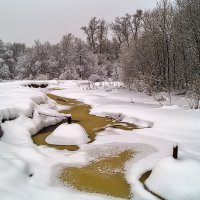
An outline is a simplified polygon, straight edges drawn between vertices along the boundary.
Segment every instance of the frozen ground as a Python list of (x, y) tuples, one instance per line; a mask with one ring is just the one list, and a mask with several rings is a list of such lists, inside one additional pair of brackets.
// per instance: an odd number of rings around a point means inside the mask
[[(126, 165), (126, 178), (130, 184), (136, 200), (150, 200), (157, 199), (152, 195), (144, 190), (143, 186), (139, 181), (139, 177), (145, 172), (155, 167), (155, 175), (157, 170), (155, 166), (161, 160), (166, 157), (171, 156), (173, 145), (177, 143), (179, 146), (181, 159), (188, 160), (192, 160), (192, 162), (187, 161), (187, 165), (192, 167), (193, 159), (199, 166), (200, 152), (200, 111), (187, 109), (188, 104), (184, 97), (178, 96), (173, 97), (173, 106), (161, 106), (151, 97), (140, 93), (113, 89), (116, 86), (105, 83), (93, 90), (87, 90), (88, 86), (86, 82), (65, 81), (61, 82), (51, 81), (48, 89), (54, 94), (70, 98), (75, 98), (91, 105), (92, 107), (91, 113), (100, 116), (120, 114), (120, 118), (124, 121), (137, 124), (141, 129), (134, 130), (131, 132), (109, 128), (97, 135), (95, 143), (80, 145), (80, 150), (76, 152), (60, 151), (46, 147), (38, 147), (32, 143), (31, 135), (35, 134), (42, 128), (59, 122), (62, 118), (55, 118), (39, 115), (40, 112), (45, 112), (54, 115), (59, 115), (58, 111), (64, 108), (57, 105), (44, 94), (45, 90), (26, 88), (21, 86), (22, 82), (0, 83), (0, 117), (5, 120), (8, 119), (16, 119), (11, 121), (5, 121), (2, 125), (4, 134), (0, 141), (0, 166), (1, 170), (0, 179), (0, 196), (2, 200), (13, 199), (66, 199), (67, 196), (70, 199), (106, 199), (110, 197), (99, 195), (76, 192), (62, 187), (55, 183), (52, 175), (57, 165), (74, 163), (81, 164), (87, 163), (92, 159), (87, 153), (87, 149), (96, 147), (101, 148), (107, 144), (111, 146), (117, 143), (128, 145), (135, 145), (137, 156)], [(156, 193), (168, 197), (168, 192), (160, 189), (161, 187), (154, 187), (149, 183), (154, 181), (153, 176), (150, 177), (148, 187)], [(190, 200), (200, 198), (196, 181), (191, 179), (189, 187), (195, 194), (197, 198), (190, 198)], [(184, 184), (183, 190), (173, 190), (174, 200), (180, 200), (184, 194), (185, 183), (180, 180), (179, 184)], [(188, 177), (192, 177), (195, 173), (199, 177), (199, 171), (194, 167), (193, 171), (190, 176), (190, 170), (186, 171)], [(171, 180), (164, 172), (161, 179)], [(169, 181), (164, 183), (161, 181), (163, 187), (170, 186)], [(171, 166), (171, 161), (164, 160), (165, 165)], [(151, 146), (151, 150), (145, 151), (145, 145)], [(63, 88), (63, 90), (57, 90), (53, 91), (49, 88)], [(170, 169), (175, 171), (177, 166), (173, 165)], [(141, 147), (137, 149), (138, 144)], [(174, 175), (171, 171), (169, 174)]]

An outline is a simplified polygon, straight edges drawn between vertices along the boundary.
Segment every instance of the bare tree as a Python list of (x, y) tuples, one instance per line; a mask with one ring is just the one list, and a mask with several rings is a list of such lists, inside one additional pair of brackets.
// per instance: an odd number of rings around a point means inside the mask
[(99, 21), (95, 18), (97, 17), (93, 17), (89, 22), (87, 27), (85, 26), (81, 28), (87, 36), (87, 40), (90, 47), (93, 51), (95, 54), (97, 51), (97, 34)]
[(106, 52), (103, 50), (105, 50), (104, 48), (106, 44), (107, 40), (108, 30), (108, 26), (105, 20), (103, 18), (102, 20), (98, 20), (97, 32), (97, 36), (96, 36), (98, 43), (98, 47), (99, 51), (98, 51), (100, 54)]

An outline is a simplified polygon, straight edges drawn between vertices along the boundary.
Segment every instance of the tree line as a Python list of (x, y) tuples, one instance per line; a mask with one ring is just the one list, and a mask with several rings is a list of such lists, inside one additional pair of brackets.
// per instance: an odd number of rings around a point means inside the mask
[(169, 95), (174, 92), (181, 94), (187, 94), (195, 100), (193, 107), (199, 107), (200, 93), (200, 0), (176, 0), (172, 2), (168, 0), (160, 0), (155, 8), (151, 10), (143, 11), (138, 9), (134, 14), (126, 14), (122, 17), (116, 17), (114, 21), (109, 23), (102, 19), (92, 18), (87, 25), (81, 28), (87, 37), (86, 41), (69, 34), (64, 35), (58, 44), (53, 45), (48, 42), (41, 43), (38, 39), (30, 49), (21, 43), (6, 44), (0, 41), (0, 79), (88, 79), (92, 81), (115, 80), (122, 80), (129, 89), (135, 88), (152, 95), (162, 92), (167, 92)]
[(93, 82), (107, 80), (111, 78), (116, 80), (118, 79), (117, 66), (118, 61), (115, 54), (115, 43), (108, 39), (108, 34), (109, 24), (104, 20), (99, 20), (94, 17), (89, 22), (87, 26), (81, 28), (87, 36), (87, 41), (84, 41), (70, 33), (63, 36), (59, 43), (55, 44), (51, 44), (48, 42), (41, 43), (39, 40), (35, 40), (33, 47), (28, 47), (24, 44), (18, 43), (5, 43), (0, 39), (0, 80), (19, 79), (17, 80), (26, 79), (39, 79), (43, 80), (60, 79), (74, 80), (75, 79), (89, 79)]
[[(122, 67), (122, 79), (129, 88), (133, 87), (152, 95), (154, 95), (159, 92), (168, 92), (170, 100), (171, 98), (171, 93), (175, 92), (181, 94), (187, 94), (193, 101), (191, 107), (195, 108), (199, 108), (200, 94), (200, 0), (177, 0), (173, 3), (168, 0), (162, 0), (158, 2), (156, 9), (146, 11), (142, 14), (142, 18), (137, 20), (138, 27), (135, 26), (135, 36), (129, 36), (129, 39), (122, 48), (122, 52), (120, 56)], [(127, 27), (127, 32), (131, 35), (131, 27)]]

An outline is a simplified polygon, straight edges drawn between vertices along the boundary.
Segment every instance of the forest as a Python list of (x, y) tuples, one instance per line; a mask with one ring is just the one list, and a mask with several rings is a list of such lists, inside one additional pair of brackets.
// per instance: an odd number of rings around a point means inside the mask
[(156, 97), (156, 93), (165, 92), (170, 96), (174, 93), (187, 95), (194, 100), (193, 108), (199, 108), (200, 94), (200, 0), (178, 0), (174, 1), (164, 0), (160, 0), (154, 9), (144, 11), (139, 9), (133, 14), (126, 14), (121, 17), (116, 17), (113, 22), (108, 22), (103, 19), (92, 18), (86, 26), (81, 27), (86, 37), (86, 41), (69, 33), (63, 36), (58, 44), (51, 44), (48, 42), (41, 42), (35, 39), (33, 47), (27, 47), (22, 43), (6, 43), (0, 40), (0, 80), (46, 80), (50, 80), (54, 79), (59, 80), (90, 80), (91, 82), (112, 81), (122, 81), (127, 88), (140, 91)]

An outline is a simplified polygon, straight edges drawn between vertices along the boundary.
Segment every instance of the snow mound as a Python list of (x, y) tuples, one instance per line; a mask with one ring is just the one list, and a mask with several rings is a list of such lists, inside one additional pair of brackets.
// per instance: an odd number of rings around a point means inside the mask
[(36, 110), (38, 111), (38, 113), (45, 116), (53, 117), (64, 118), (72, 116), (70, 115), (72, 114), (67, 114), (59, 113), (58, 111), (50, 109), (46, 109), (45, 107), (45, 109), (41, 108)]
[(48, 144), (63, 145), (79, 145), (84, 144), (90, 141), (86, 132), (84, 128), (77, 124), (62, 124), (51, 133), (45, 140)]
[(148, 188), (152, 191), (169, 200), (199, 200), (200, 198), (200, 162), (195, 160), (185, 159), (181, 160), (177, 160), (170, 157), (169, 157), (160, 161), (155, 167), (152, 172), (150, 176), (146, 181), (145, 183)]

